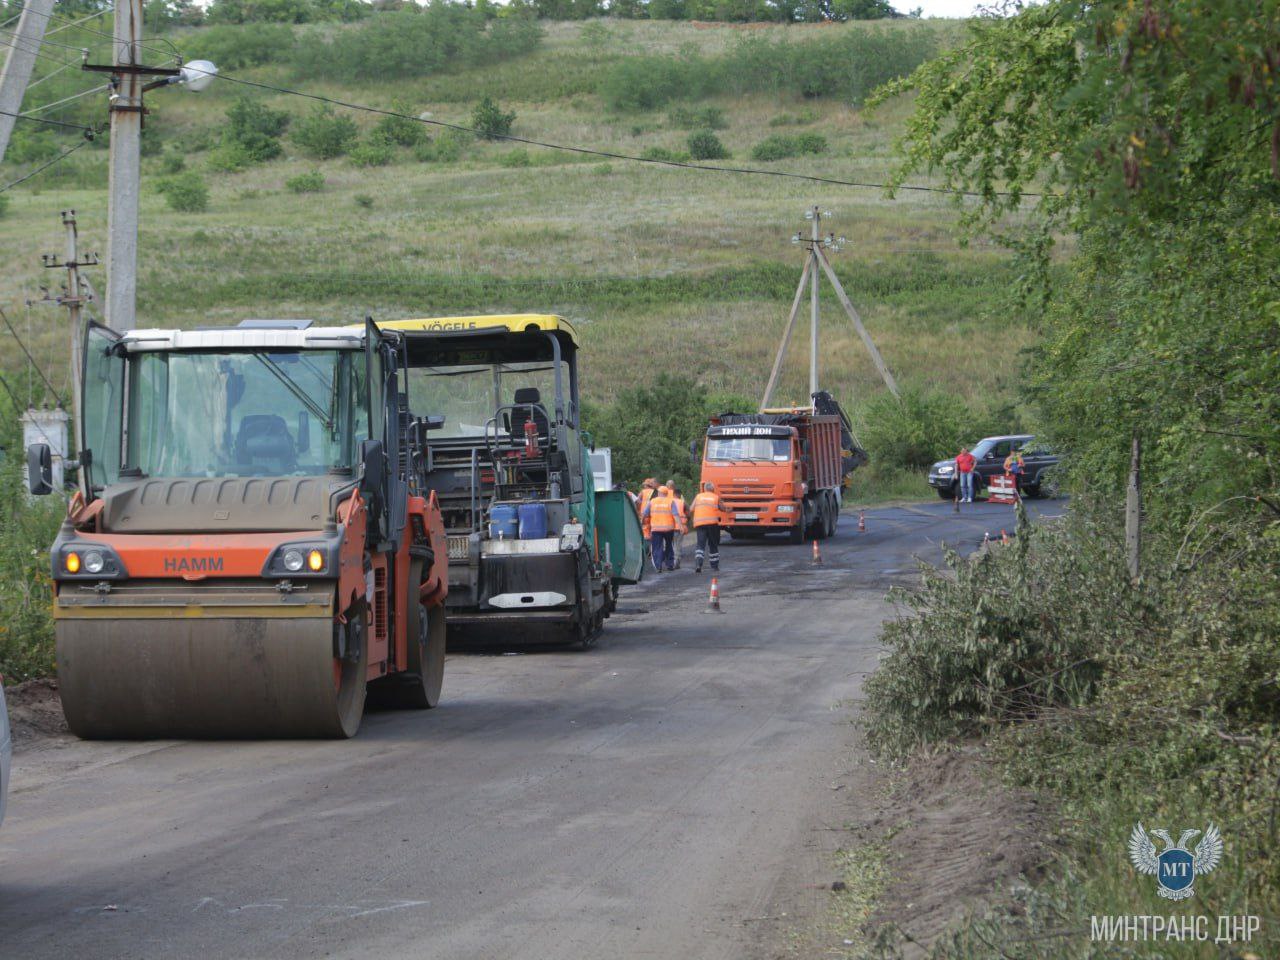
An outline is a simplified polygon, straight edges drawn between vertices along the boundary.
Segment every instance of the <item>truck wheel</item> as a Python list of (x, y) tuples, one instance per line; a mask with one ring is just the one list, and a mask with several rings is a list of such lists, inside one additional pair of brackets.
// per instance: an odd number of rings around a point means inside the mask
[(831, 531), (832, 537), (837, 532), (841, 515), (841, 502), (838, 494), (832, 494), (832, 508)]
[(805, 539), (805, 526), (803, 514), (796, 524), (789, 529), (788, 538), (790, 543), (794, 545), (802, 544)]

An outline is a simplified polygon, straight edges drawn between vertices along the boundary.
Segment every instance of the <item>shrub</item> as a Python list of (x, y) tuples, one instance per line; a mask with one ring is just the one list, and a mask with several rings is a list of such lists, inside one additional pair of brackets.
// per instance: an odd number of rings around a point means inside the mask
[(751, 156), (753, 160), (764, 162), (779, 160), (795, 156), (799, 153), (796, 138), (780, 134), (774, 134), (757, 144), (752, 150)]
[(499, 162), (502, 166), (510, 168), (527, 167), (531, 164), (530, 154), (525, 148), (519, 148), (503, 154), (499, 158)]
[(321, 192), (325, 185), (324, 175), (318, 170), (313, 170), (286, 179), (285, 186), (290, 192), (297, 194)]
[(286, 63), (291, 60), (295, 43), (294, 30), (285, 24), (255, 24), (250, 26), (228, 25), (209, 26), (182, 36), (177, 41), (178, 47), (185, 59), (207, 59), (217, 64), (221, 70), (232, 71), (268, 63)]
[(801, 134), (797, 138), (797, 143), (798, 149), (801, 154), (818, 154), (825, 153), (828, 148), (828, 140), (822, 135), (810, 132)]
[(6, 214), (10, 203), (10, 199), (7, 193), (0, 193), (0, 218), (3, 218)]
[(472, 116), (472, 126), (478, 135), (486, 139), (498, 139), (510, 134), (516, 116), (515, 112), (503, 112), (498, 104), (486, 95), (475, 109)]
[(370, 139), (402, 147), (415, 147), (429, 139), (425, 125), (409, 117), (410, 109), (407, 105), (398, 102), (391, 108), (398, 113), (406, 116), (381, 116), (370, 134)]
[(455, 162), (461, 158), (464, 147), (469, 141), (469, 135), (461, 131), (446, 130), (433, 141), (426, 141), (414, 149), (414, 158), (422, 162), (429, 162), (450, 163)]
[(369, 209), (373, 208), (375, 202), (372, 196), (365, 194), (356, 194), (353, 199), (357, 206), (361, 207), (363, 209)]
[(260, 101), (243, 95), (226, 112), (227, 121), (222, 135), (223, 143), (234, 143), (242, 147), (250, 162), (264, 162), (280, 155), (283, 151), (279, 140), (289, 125), (290, 117), (286, 112), (273, 110)]
[(598, 88), (608, 107), (622, 111), (651, 110), (675, 101), (696, 99), (713, 94), (769, 93), (834, 98), (858, 104), (881, 84), (909, 74), (934, 52), (934, 38), (922, 32), (890, 32), (874, 30), (854, 30), (803, 41), (757, 37), (742, 38), (726, 52), (717, 56), (662, 55), (625, 57), (609, 70)]
[(641, 155), (642, 159), (657, 161), (676, 162), (687, 162), (692, 159), (691, 154), (685, 151), (675, 151), (659, 146), (654, 146), (645, 149)]
[(1121, 550), (1105, 527), (1092, 529), (1094, 549), (1085, 552), (1069, 548), (1064, 532), (1030, 527), (1021, 505), (1013, 546), (990, 551), (970, 560), (947, 551), (947, 573), (922, 564), (920, 589), (891, 594), (908, 613), (886, 624), (881, 639), (891, 652), (866, 683), (869, 743), (879, 754), (902, 754), (923, 743), (977, 733), (1001, 721), (1030, 717), (1048, 708), (1084, 704), (1094, 693), (1106, 652), (1105, 637), (1142, 614), (1128, 593)]
[(638, 111), (655, 109), (677, 99), (697, 97), (706, 90), (706, 80), (699, 66), (703, 61), (686, 60), (664, 55), (628, 57), (622, 59), (610, 70), (601, 83), (600, 92), (608, 106), (619, 111)]
[(210, 169), (220, 172), (233, 173), (242, 171), (252, 164), (252, 159), (244, 146), (234, 141), (226, 141), (210, 151), (206, 159), (206, 164)]
[(694, 160), (712, 160), (729, 158), (730, 154), (715, 133), (709, 130), (703, 130), (691, 134), (687, 140), (688, 151)]
[(171, 153), (164, 156), (160, 165), (161, 172), (167, 175), (175, 174), (183, 171), (186, 167), (185, 157), (181, 154), (177, 153)]
[(828, 142), (824, 136), (814, 133), (806, 133), (796, 136), (777, 134), (771, 135), (754, 147), (752, 151), (752, 158), (758, 161), (771, 161), (808, 154), (819, 154), (828, 150)]
[(176, 211), (187, 213), (202, 212), (207, 209), (209, 200), (209, 190), (202, 176), (194, 171), (187, 171), (159, 181), (158, 189), (164, 196), (170, 208)]
[(728, 123), (723, 109), (713, 106), (709, 106), (698, 110), (692, 110), (681, 107), (674, 108), (668, 115), (669, 126), (680, 129), (699, 129), (716, 130), (728, 128)]
[(293, 140), (307, 153), (321, 159), (329, 159), (343, 155), (349, 150), (358, 137), (358, 128), (350, 118), (336, 114), (331, 106), (325, 104), (316, 107), (308, 116), (295, 125), (292, 135)]
[(862, 426), (859, 435), (873, 461), (919, 469), (926, 468), (938, 459), (954, 455), (961, 443), (971, 443), (989, 431), (986, 424), (963, 399), (938, 391), (904, 388), (899, 399), (887, 394), (878, 395), (864, 407), (861, 414)]
[(357, 28), (340, 31), (330, 37), (319, 33), (307, 33), (298, 42), (291, 57), (299, 76), (321, 75), (342, 81), (382, 81), (440, 73), (456, 65), (480, 63), (491, 64), (532, 51), (541, 43), (542, 28), (526, 17), (515, 16), (489, 22), (482, 11), (457, 4), (443, 4), (379, 13)]
[(364, 167), (384, 166), (390, 164), (394, 158), (394, 150), (392, 146), (384, 142), (376, 140), (368, 140), (358, 144), (350, 151), (349, 160), (354, 165)]

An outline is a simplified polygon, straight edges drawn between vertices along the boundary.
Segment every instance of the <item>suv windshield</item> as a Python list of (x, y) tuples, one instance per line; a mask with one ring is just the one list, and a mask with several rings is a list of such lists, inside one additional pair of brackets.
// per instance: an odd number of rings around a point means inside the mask
[(303, 351), (151, 352), (134, 354), (129, 359), (126, 464), (148, 476), (193, 477), (315, 475), (336, 467), (353, 467), (358, 437), (368, 436), (363, 356), (348, 351), (307, 350)]
[(780, 462), (788, 462), (791, 458), (791, 443), (789, 438), (751, 437), (712, 437), (708, 439), (706, 456), (707, 460), (742, 460)]

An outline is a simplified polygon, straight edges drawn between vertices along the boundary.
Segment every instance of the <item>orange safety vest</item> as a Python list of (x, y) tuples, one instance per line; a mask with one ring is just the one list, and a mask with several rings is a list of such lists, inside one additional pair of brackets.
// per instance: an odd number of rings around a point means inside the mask
[(688, 532), (688, 525), (689, 517), (686, 504), (684, 498), (678, 496), (673, 498), (676, 517), (679, 530), (682, 534)]
[(653, 532), (665, 532), (674, 531), (677, 527), (677, 523), (673, 508), (674, 502), (670, 496), (654, 496), (649, 500), (648, 507), (651, 528)]
[(650, 487), (643, 487), (635, 503), (636, 509), (641, 520), (643, 536), (646, 540), (650, 538), (651, 533), (649, 517), (645, 513), (645, 508), (657, 491)]
[(705, 491), (698, 494), (692, 502), (692, 518), (694, 528), (713, 525), (720, 525), (723, 511), (719, 495), (713, 492)]

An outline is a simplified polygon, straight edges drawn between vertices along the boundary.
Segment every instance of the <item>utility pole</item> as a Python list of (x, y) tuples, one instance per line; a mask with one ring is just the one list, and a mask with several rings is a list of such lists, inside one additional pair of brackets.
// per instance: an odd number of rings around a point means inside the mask
[(55, 300), (58, 304), (67, 308), (70, 318), (72, 406), (76, 449), (77, 453), (84, 448), (80, 417), (83, 387), (82, 378), (82, 346), (84, 342), (82, 312), (82, 305), (91, 298), (84, 295), (79, 271), (81, 267), (99, 265), (97, 254), (91, 254), (81, 261), (79, 254), (76, 215), (74, 210), (64, 210), (61, 215), (66, 234), (64, 260), (59, 261), (55, 254), (42, 255), (43, 266), (50, 269), (65, 269), (67, 275), (65, 291)]
[(824, 237), (821, 232), (821, 220), (832, 215), (815, 206), (805, 211), (805, 218), (811, 221), (811, 234), (807, 238), (798, 231), (791, 238), (792, 243), (807, 247), (807, 256), (788, 317), (787, 324), (760, 405), (762, 411), (767, 408), (778, 383), (797, 320), (800, 303), (808, 282), (810, 297), (809, 396), (819, 391), (819, 308), (820, 276), (825, 273), (887, 387), (896, 398), (900, 394), (893, 376), (830, 264), (826, 251), (843, 249), (845, 238), (829, 233)]
[(810, 247), (810, 275), (811, 279), (810, 300), (811, 315), (810, 348), (809, 392), (811, 396), (818, 391), (818, 352), (819, 330), (819, 273), (813, 262), (820, 240), (821, 212), (815, 205), (809, 213), (812, 221), (812, 233)]
[(0, 161), (3, 161), (14, 125), (17, 119), (42, 41), (53, 10), (54, 0), (26, 0), (24, 5), (0, 75)]
[(143, 91), (142, 52), (143, 0), (115, 0), (114, 38), (110, 104), (107, 294), (105, 315), (108, 325), (118, 330), (133, 329), (136, 305), (137, 237), (140, 182), (140, 140), (143, 116)]

